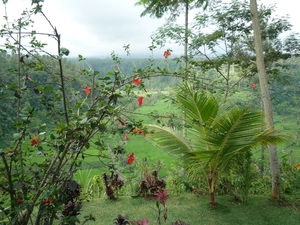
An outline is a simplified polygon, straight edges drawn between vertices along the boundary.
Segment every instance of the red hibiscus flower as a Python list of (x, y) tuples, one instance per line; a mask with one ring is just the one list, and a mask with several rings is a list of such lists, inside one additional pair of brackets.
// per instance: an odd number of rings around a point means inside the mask
[(138, 97), (138, 106), (142, 106), (144, 97), (143, 96), (139, 96), (141, 97)]
[(132, 164), (135, 158), (134, 157), (134, 153), (131, 153), (128, 158), (127, 164), (130, 165)]
[(257, 84), (258, 83), (254, 82), (251, 87), (253, 88), (251, 89), (255, 89), (257, 85)]
[(137, 86), (139, 86), (142, 81), (141, 78), (140, 80), (138, 76), (137, 76), (133, 79), (132, 83)]
[(122, 126), (125, 126), (125, 122), (120, 119), (118, 119), (118, 120)]
[(166, 59), (167, 58), (171, 55), (171, 51), (170, 50), (166, 50), (166, 52), (165, 50), (163, 55)]
[(88, 86), (86, 86), (84, 90), (85, 90), (86, 95), (89, 95), (91, 92), (91, 88)]
[(30, 141), (32, 147), (36, 147), (38, 144), (38, 138), (39, 140), (38, 136), (36, 136), (31, 140)]
[(124, 137), (126, 141), (129, 141), (129, 138), (127, 134), (125, 133), (124, 132)]
[(23, 200), (22, 199), (18, 199), (17, 202), (18, 204), (22, 204), (23, 202)]
[(50, 198), (45, 200), (41, 203), (45, 205), (49, 205), (54, 201), (52, 200), (54, 199)]
[(134, 133), (139, 134), (145, 137), (146, 135), (142, 129), (136, 128), (131, 132)]

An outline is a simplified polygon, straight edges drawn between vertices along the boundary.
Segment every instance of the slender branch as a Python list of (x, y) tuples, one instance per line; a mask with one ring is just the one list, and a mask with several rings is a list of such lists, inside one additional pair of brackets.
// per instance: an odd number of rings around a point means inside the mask
[[(10, 176), (11, 172), (11, 170), (7, 163), (5, 156), (6, 155), (1, 154), (1, 156), (5, 169), (6, 170), (8, 175), (7, 177), (9, 188), (8, 193), (9, 191), (10, 199), (13, 200), (14, 198), (14, 189), (13, 185), (12, 176)], [(14, 204), (11, 200), (11, 207), (14, 208)]]
[[(35, 34), (39, 35), (48, 36), (57, 37), (53, 34), (47, 33), (36, 32), (33, 34), (37, 35)], [(1, 32), (2, 35), (6, 35), (19, 34), (19, 32), (16, 32), (10, 31), (8, 32)], [(22, 36), (26, 35), (31, 36), (32, 36), (33, 33), (31, 32), (23, 32), (25, 31), (21, 32)]]
[[(68, 110), (67, 111), (66, 95), (65, 91), (64, 78), (62, 64), (62, 60), (63, 59), (59, 58), (59, 64), (60, 70), (61, 86), (63, 97), (63, 103), (65, 118), (67, 125), (68, 127), (69, 125)], [(58, 43), (58, 47), (59, 55), (61, 54), (60, 51), (60, 34), (59, 36)]]

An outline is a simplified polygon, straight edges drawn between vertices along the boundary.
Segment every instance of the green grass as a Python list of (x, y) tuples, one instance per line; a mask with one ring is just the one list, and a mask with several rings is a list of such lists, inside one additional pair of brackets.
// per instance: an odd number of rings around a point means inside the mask
[(171, 165), (176, 159), (172, 156), (154, 146), (142, 136), (132, 136), (127, 144), (127, 153), (134, 152), (136, 159), (139, 160), (143, 158), (147, 158), (151, 164), (155, 164), (158, 162), (162, 163), (163, 165), (160, 175), (165, 175), (168, 167), (169, 169)]
[[(179, 197), (171, 196), (166, 205), (168, 209), (168, 217), (167, 222), (162, 224), (170, 224), (179, 219), (191, 225), (236, 225), (240, 224), (253, 225), (272, 225), (295, 224), (299, 224), (300, 212), (298, 209), (300, 201), (290, 205), (284, 204), (285, 206), (273, 202), (266, 196), (250, 196), (248, 203), (242, 204), (234, 200), (228, 196), (221, 196), (217, 197), (218, 204), (214, 209), (208, 205), (208, 196), (196, 196), (193, 194), (185, 194)], [(131, 219), (140, 220), (138, 219), (148, 218), (151, 225), (157, 225), (157, 215), (155, 202), (141, 198), (122, 197), (114, 202), (106, 199), (97, 199), (91, 202), (84, 202), (81, 217), (90, 213), (96, 218), (96, 222), (88, 222), (87, 225), (97, 224), (98, 225), (108, 225), (113, 224), (113, 219), (119, 214), (128, 216)]]
[[(126, 151), (128, 156), (131, 152), (134, 152), (136, 160), (140, 160), (144, 158), (147, 158), (149, 162), (155, 163), (159, 160), (160, 161), (167, 167), (171, 165), (172, 162), (176, 159), (172, 156), (163, 151), (162, 151), (145, 139), (145, 137), (137, 135), (128, 135), (129, 137), (129, 141), (127, 141), (126, 146)], [(90, 149), (86, 150), (87, 155), (84, 159), (82, 165), (82, 169), (98, 169), (103, 172), (103, 168), (107, 168), (104, 163), (110, 162), (110, 159), (107, 160), (103, 159), (99, 160), (96, 156), (98, 150), (94, 147), (90, 147)], [(128, 158), (123, 159), (126, 161), (127, 159)], [(108, 151), (106, 153), (109, 155)]]
[[(141, 167), (142, 161), (147, 158), (146, 168), (151, 170), (156, 169), (160, 166), (159, 175), (161, 177), (166, 177), (172, 164), (176, 161), (176, 158), (159, 149), (154, 146), (142, 136), (138, 135), (129, 135), (129, 140), (126, 145), (126, 151), (128, 156), (132, 152), (134, 152), (135, 158), (134, 164), (138, 165), (137, 171), (142, 172), (145, 168)], [(84, 160), (80, 168), (74, 175), (74, 179), (82, 185), (82, 189), (83, 193), (86, 193), (89, 184), (92, 178), (96, 175), (102, 176), (104, 172), (110, 173), (108, 168), (103, 162), (103, 160), (100, 161), (97, 157), (93, 156), (87, 156)], [(125, 177), (133, 175), (126, 173), (127, 166), (127, 157), (126, 155), (122, 162), (118, 162), (118, 169)], [(87, 153), (93, 155), (97, 155), (97, 150), (92, 147), (86, 151)], [(130, 191), (129, 190), (129, 185), (127, 181), (125, 181), (125, 186), (128, 188), (123, 188), (124, 194), (128, 195)], [(104, 161), (110, 162), (111, 161), (105, 160)], [(126, 180), (123, 176), (122, 178)]]
[[(171, 115), (175, 115), (177, 116), (179, 115), (179, 111), (176, 106), (171, 104), (171, 101), (162, 98), (158, 96), (158, 97), (153, 99), (151, 102), (147, 104), (147, 99), (145, 100), (145, 104), (141, 107), (137, 108), (131, 116), (132, 118), (137, 119), (143, 120), (144, 125), (145, 124), (150, 124), (157, 123), (157, 118), (153, 117), (154, 116), (160, 116), (161, 123), (167, 123), (169, 119), (167, 117), (171, 117)], [(163, 120), (162, 117), (165, 117)]]

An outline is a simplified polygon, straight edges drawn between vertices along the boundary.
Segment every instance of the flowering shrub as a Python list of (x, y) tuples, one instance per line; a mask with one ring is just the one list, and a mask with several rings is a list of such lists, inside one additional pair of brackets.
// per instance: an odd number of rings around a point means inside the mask
[[(59, 223), (58, 219), (63, 224), (73, 224), (80, 211), (81, 205), (79, 199), (81, 186), (76, 182), (71, 180), (73, 175), (78, 169), (85, 157), (92, 141), (98, 149), (104, 149), (107, 145), (103, 137), (109, 135), (114, 135), (118, 138), (128, 140), (127, 134), (131, 132), (133, 127), (141, 127), (140, 122), (137, 126), (133, 120), (132, 127), (124, 123), (124, 118), (128, 118), (131, 109), (125, 112), (129, 107), (121, 101), (124, 97), (136, 100), (137, 96), (131, 89), (144, 87), (142, 80), (144, 75), (136, 75), (129, 76), (122, 74), (120, 70), (109, 71), (104, 77), (90, 67), (83, 56), (79, 55), (78, 60), (88, 65), (89, 69), (81, 69), (72, 64), (72, 69), (68, 68), (71, 64), (66, 58), (70, 51), (60, 45), (61, 41), (61, 36), (57, 29), (50, 21), (43, 12), (42, 0), (32, 1), (31, 9), (24, 10), (19, 19), (10, 22), (6, 16), (5, 23), (13, 25), (0, 30), (0, 34), (5, 43), (0, 50), (5, 57), (12, 57), (14, 63), (9, 71), (2, 67), (6, 74), (1, 85), (1, 105), (5, 104), (9, 108), (12, 118), (8, 118), (10, 129), (4, 144), (1, 140), (0, 156), (2, 176), (0, 177), (1, 196), (1, 208), (9, 208), (9, 210), (3, 210), (3, 217), (13, 224), (48, 224)], [(56, 45), (49, 47), (58, 51), (48, 54), (44, 48), (47, 44), (39, 41), (40, 33), (32, 30), (32, 19), (36, 14), (40, 15), (49, 26), (50, 32), (42, 32), (44, 36), (56, 41)], [(113, 199), (117, 198), (119, 189), (123, 187), (124, 183), (116, 174), (111, 179), (105, 178), (107, 195)], [(121, 60), (113, 52), (111, 56), (117, 67)], [(135, 104), (142, 106), (144, 99), (140, 98)], [(10, 51), (18, 52), (10, 56)], [(64, 217), (58, 218), (58, 214), (62, 214)], [(109, 161), (108, 166), (115, 163)], [(26, 35), (28, 39), (21, 40)], [(120, 123), (122, 128), (118, 127)]]
[[(62, 215), (70, 219), (70, 217), (74, 217), (78, 215), (82, 206), (78, 199), (80, 195), (81, 191), (81, 187), (79, 183), (75, 181), (71, 180), (69, 181), (67, 181), (66, 184), (62, 184), (64, 191), (65, 195), (63, 201), (65, 204), (65, 206), (62, 211)], [(42, 202), (43, 205), (49, 206), (52, 201), (54, 200), (50, 199), (47, 199)]]

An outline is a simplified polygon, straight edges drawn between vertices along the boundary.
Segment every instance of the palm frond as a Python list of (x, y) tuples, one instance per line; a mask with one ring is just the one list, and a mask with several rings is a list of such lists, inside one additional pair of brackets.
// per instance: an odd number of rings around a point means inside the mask
[(275, 144), (283, 142), (284, 140), (281, 136), (277, 135), (269, 130), (261, 131), (262, 127), (263, 115), (261, 112), (254, 112), (248, 109), (233, 108), (225, 114), (222, 115), (222, 117), (216, 119), (213, 123), (212, 129), (209, 134), (205, 138), (205, 142), (206, 140), (214, 151), (215, 149), (215, 153), (209, 161), (220, 171), (226, 168), (230, 159), (236, 155), (239, 152), (251, 149), (262, 144), (265, 145)]
[(190, 86), (186, 85), (181, 87), (181, 91), (178, 92), (176, 96), (178, 100), (182, 105), (186, 114), (187, 117), (190, 123), (198, 123), (203, 126), (209, 126), (210, 120), (210, 118), (214, 118), (218, 113), (219, 109), (219, 107), (218, 103), (214, 97), (214, 96), (207, 92), (195, 92)]
[(200, 173), (206, 166), (210, 157), (214, 152), (212, 151), (205, 151), (205, 148), (201, 147), (201, 141), (193, 144), (189, 142), (186, 138), (182, 136), (182, 134), (175, 130), (167, 127), (162, 127), (155, 125), (148, 125), (148, 130), (151, 131), (147, 134), (146, 138), (155, 145), (161, 149), (175, 156), (180, 159), (183, 163), (188, 172), (195, 174)]
[(190, 144), (179, 132), (171, 128), (167, 127), (163, 127), (155, 125), (148, 125), (148, 128), (149, 132), (146, 137), (153, 143), (157, 146), (166, 151), (170, 153), (179, 157), (181, 157), (186, 154), (194, 152), (193, 151), (192, 147)]

